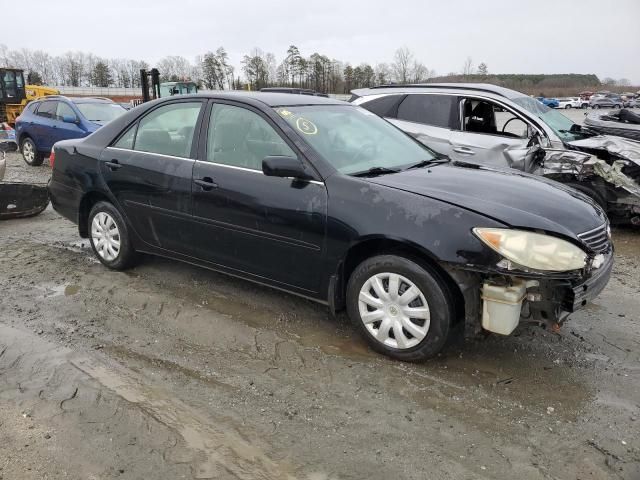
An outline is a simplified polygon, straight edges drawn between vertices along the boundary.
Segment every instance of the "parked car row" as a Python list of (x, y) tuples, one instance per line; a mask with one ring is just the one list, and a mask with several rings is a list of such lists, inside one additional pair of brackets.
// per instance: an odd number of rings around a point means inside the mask
[(563, 146), (588, 137), (558, 113), (529, 97), (497, 87), (443, 86), (359, 89), (350, 103), (314, 96), (273, 93), (214, 93), (172, 97), (147, 103), (118, 117), (88, 137), (56, 142), (51, 159), (52, 171), (49, 192), (54, 209), (77, 225), (81, 236), (89, 239), (97, 258), (110, 269), (126, 269), (141, 251), (185, 261), (307, 297), (327, 305), (333, 313), (344, 309), (373, 349), (400, 360), (420, 360), (436, 355), (453, 335), (482, 329), (509, 335), (523, 316), (556, 326), (570, 313), (584, 306), (606, 286), (614, 261), (608, 221), (602, 206), (576, 189), (545, 178), (547, 171), (561, 173), (590, 155)]

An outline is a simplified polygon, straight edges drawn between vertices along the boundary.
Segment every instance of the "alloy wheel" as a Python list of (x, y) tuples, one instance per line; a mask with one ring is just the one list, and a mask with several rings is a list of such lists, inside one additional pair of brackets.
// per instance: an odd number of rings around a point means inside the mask
[(25, 141), (23, 145), (23, 155), (25, 159), (26, 159), (28, 163), (33, 163), (35, 159), (35, 151), (33, 145), (30, 141)]
[(112, 262), (117, 258), (120, 252), (120, 243), (121, 239), (118, 227), (114, 219), (107, 212), (99, 212), (93, 217), (91, 228), (91, 237), (96, 251), (105, 261)]
[(388, 272), (374, 274), (363, 285), (359, 293), (358, 306), (361, 320), (368, 331), (377, 341), (389, 347), (400, 349), (407, 349), (418, 345), (426, 336), (429, 330), (430, 322), (430, 312), (428, 304), (423, 293), (412, 281), (401, 275)]

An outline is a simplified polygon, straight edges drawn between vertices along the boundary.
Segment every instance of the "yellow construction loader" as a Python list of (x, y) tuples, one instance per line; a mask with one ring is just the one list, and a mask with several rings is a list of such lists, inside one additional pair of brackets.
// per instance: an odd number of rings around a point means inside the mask
[(31, 101), (47, 95), (53, 95), (60, 94), (58, 90), (52, 88), (33, 85), (25, 85), (24, 78), (24, 73), (22, 69), (0, 68), (0, 123), (6, 122), (12, 126), (15, 124), (15, 119), (20, 115), (27, 104)]

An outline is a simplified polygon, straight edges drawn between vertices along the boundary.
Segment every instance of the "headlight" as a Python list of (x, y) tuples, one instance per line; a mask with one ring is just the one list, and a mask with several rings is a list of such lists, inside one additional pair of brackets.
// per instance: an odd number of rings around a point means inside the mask
[(576, 246), (566, 241), (551, 236), (519, 230), (492, 228), (474, 228), (473, 232), (481, 241), (507, 259), (523, 267), (536, 270), (551, 271), (569, 271), (584, 268), (586, 264), (586, 253)]

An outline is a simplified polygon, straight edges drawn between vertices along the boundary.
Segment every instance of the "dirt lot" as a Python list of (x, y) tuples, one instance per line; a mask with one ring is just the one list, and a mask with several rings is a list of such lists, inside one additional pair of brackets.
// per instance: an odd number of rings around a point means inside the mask
[[(76, 228), (49, 208), (37, 218), (0, 222), (0, 479), (176, 479), (180, 478), (301, 479), (575, 479), (640, 479), (640, 231), (615, 230), (616, 268), (610, 284), (592, 306), (575, 314), (557, 335), (532, 325), (521, 326), (512, 337), (492, 336), (452, 348), (434, 361), (417, 365), (388, 360), (369, 351), (344, 318), (331, 319), (323, 307), (289, 295), (176, 262), (146, 256), (139, 266), (125, 273), (108, 271), (93, 258), (87, 242), (78, 237)], [(49, 167), (29, 168), (14, 154), (10, 157), (8, 177), (46, 180)]]

